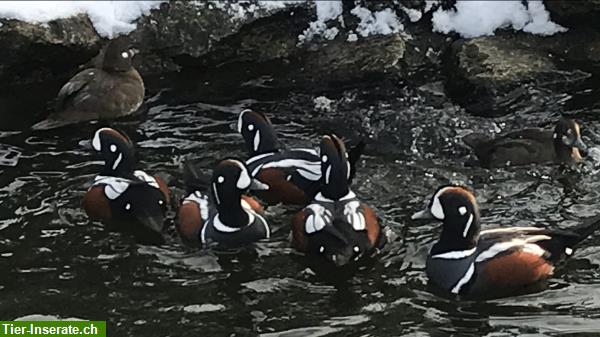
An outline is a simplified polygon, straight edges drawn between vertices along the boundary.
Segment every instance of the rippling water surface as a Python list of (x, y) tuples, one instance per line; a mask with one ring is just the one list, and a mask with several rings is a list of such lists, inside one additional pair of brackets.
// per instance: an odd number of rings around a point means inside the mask
[[(182, 193), (181, 162), (194, 158), (207, 172), (222, 156), (244, 156), (242, 139), (233, 131), (238, 112), (246, 106), (269, 114), (283, 142), (295, 146), (315, 146), (321, 133), (334, 130), (347, 138), (370, 137), (372, 141), (359, 165), (354, 191), (375, 208), (382, 221), (396, 236), (375, 268), (340, 285), (326, 284), (306, 268), (289, 247), (289, 220), (295, 209), (272, 205), (266, 212), (274, 233), (270, 240), (239, 251), (199, 251), (182, 248), (173, 232), (173, 212), (167, 220), (167, 243), (162, 246), (143, 246), (124, 234), (107, 231), (101, 223), (89, 221), (80, 208), (80, 200), (101, 164), (77, 143), (90, 137), (99, 125), (79, 126), (51, 132), (32, 133), (17, 122), (0, 127), (0, 150), (12, 149), (21, 156), (8, 156), (0, 167), (0, 318), (14, 319), (34, 314), (108, 320), (110, 336), (427, 336), (529, 336), (600, 333), (600, 232), (591, 238), (551, 281), (547, 290), (536, 294), (484, 302), (455, 301), (441, 298), (428, 291), (424, 269), (425, 255), (438, 234), (439, 224), (411, 224), (409, 217), (438, 185), (452, 181), (473, 186), (481, 204), (484, 227), (540, 224), (555, 228), (569, 228), (581, 219), (600, 212), (600, 186), (594, 148), (587, 163), (575, 171), (555, 166), (489, 170), (463, 165), (469, 155), (459, 138), (472, 131), (508, 130), (526, 126), (551, 125), (563, 111), (581, 121), (584, 140), (591, 144), (600, 144), (599, 107), (594, 83), (578, 91), (550, 97), (532, 91), (530, 107), (508, 116), (491, 119), (470, 116), (447, 100), (436, 82), (415, 89), (371, 87), (324, 93), (331, 101), (330, 111), (315, 108), (314, 98), (319, 95), (288, 92), (269, 93), (269, 89), (259, 88), (250, 94), (179, 96), (176, 89), (151, 96), (147, 115), (112, 124), (127, 131), (138, 145), (139, 168), (152, 172), (166, 172), (172, 176), (171, 186), (179, 197)], [(9, 120), (19, 120), (16, 107)]]

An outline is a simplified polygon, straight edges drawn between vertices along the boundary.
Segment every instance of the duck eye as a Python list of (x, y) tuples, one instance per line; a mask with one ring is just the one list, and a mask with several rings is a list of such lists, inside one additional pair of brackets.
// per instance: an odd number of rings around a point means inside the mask
[(248, 127), (247, 127), (249, 131), (253, 131), (254, 129), (254, 125), (253, 124), (249, 124)]
[(360, 252), (360, 248), (359, 246), (355, 246), (354, 245), (353, 250), (355, 253), (359, 253)]
[(328, 159), (327, 155), (323, 155), (322, 158), (322, 162), (325, 163), (329, 160)]
[(222, 176), (219, 176), (217, 179), (218, 183), (223, 183), (225, 180), (226, 179)]
[(110, 151), (114, 153), (115, 152), (117, 151), (117, 146), (115, 144), (111, 144), (110, 147)]
[(122, 58), (126, 59), (129, 58), (129, 53), (127, 52), (122, 52), (121, 54)]
[(459, 213), (462, 215), (466, 214), (467, 212), (467, 208), (464, 206), (462, 206), (458, 208)]
[(131, 208), (131, 204), (129, 203), (128, 202), (125, 206), (125, 210), (130, 210)]
[(320, 246), (319, 251), (320, 253), (324, 253), (325, 249), (325, 247), (324, 246)]

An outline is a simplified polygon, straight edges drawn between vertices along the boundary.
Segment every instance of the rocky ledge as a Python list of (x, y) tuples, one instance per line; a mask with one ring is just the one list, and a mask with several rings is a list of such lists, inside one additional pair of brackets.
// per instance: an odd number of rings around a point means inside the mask
[[(360, 23), (349, 12), (353, 9), (354, 1), (344, 1), (343, 20), (327, 27), (334, 37), (303, 41), (299, 38), (316, 18), (314, 3), (301, 2), (280, 6), (259, 7), (252, 3), (198, 2), (170, 1), (137, 20), (137, 27), (130, 35), (142, 51), (135, 66), (146, 76), (195, 68), (206, 74), (217, 74), (227, 67), (259, 68), (268, 74), (269, 69), (277, 69), (290, 85), (302, 90), (313, 91), (342, 84), (350, 86), (373, 81), (387, 81), (401, 87), (411, 83), (415, 88), (428, 83), (442, 83), (449, 98), (472, 114), (487, 116), (504, 115), (528, 104), (530, 95), (552, 95), (577, 86), (598, 72), (600, 63), (600, 36), (595, 13), (600, 12), (600, 1), (587, 1), (584, 9), (567, 6), (568, 1), (551, 1), (546, 5), (553, 19), (568, 28), (567, 32), (545, 37), (500, 30), (495, 36), (466, 39), (432, 32), (431, 16), (433, 11), (422, 13), (426, 3), (420, 0), (389, 1), (361, 4), (373, 10), (385, 8), (395, 12), (402, 22), (403, 28), (386, 35), (356, 36)], [(95, 55), (106, 41), (97, 34), (88, 17), (81, 15), (44, 24), (35, 24), (12, 20), (0, 19), (0, 83), (5, 87), (68, 78)], [(424, 16), (415, 21), (414, 13)]]

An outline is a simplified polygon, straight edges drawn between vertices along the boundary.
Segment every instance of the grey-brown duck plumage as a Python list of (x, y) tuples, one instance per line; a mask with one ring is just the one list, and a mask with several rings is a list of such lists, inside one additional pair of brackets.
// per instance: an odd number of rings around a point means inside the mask
[(36, 124), (32, 128), (38, 130), (50, 129), (79, 122), (101, 119), (112, 119), (128, 115), (136, 112), (143, 102), (145, 90), (143, 81), (139, 73), (132, 65), (132, 58), (137, 51), (131, 48), (131, 42), (129, 38), (122, 36), (111, 40), (101, 55), (97, 67), (85, 69), (74, 76), (62, 87), (57, 96), (55, 110), (47, 119)]
[(579, 150), (585, 150), (586, 146), (581, 139), (579, 124), (571, 119), (563, 118), (558, 121), (554, 130), (548, 130), (531, 128), (502, 134), (493, 139), (479, 133), (472, 133), (463, 138), (464, 143), (473, 149), (475, 155), (478, 159), (481, 166), (490, 168), (495, 167), (525, 165), (535, 163), (576, 163), (582, 160)]

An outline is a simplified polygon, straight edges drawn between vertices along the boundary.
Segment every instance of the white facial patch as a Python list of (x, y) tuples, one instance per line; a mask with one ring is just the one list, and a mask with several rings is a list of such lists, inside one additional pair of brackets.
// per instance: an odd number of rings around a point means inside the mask
[(244, 114), (251, 111), (252, 110), (246, 109), (240, 113), (240, 114), (238, 118), (237, 129), (238, 133), (240, 133), (242, 132), (243, 124), (243, 118)]
[(257, 131), (253, 140), (253, 143), (254, 151), (257, 151), (259, 147), (260, 143), (260, 131), (257, 130)]
[(562, 142), (566, 145), (571, 145), (571, 143), (568, 137), (566, 136), (562, 136), (561, 141), (562, 139)]
[(253, 124), (249, 124), (248, 127), (247, 127), (249, 131), (253, 131), (254, 129), (254, 125)]
[(106, 128), (101, 128), (96, 131), (92, 140), (92, 147), (97, 151), (101, 151), (101, 145), (100, 134), (104, 131), (109, 130)]
[(462, 215), (463, 215), (467, 213), (467, 208), (464, 206), (462, 206), (458, 208), (458, 210), (461, 216)]
[(355, 253), (359, 253), (360, 252), (360, 248), (359, 246), (355, 246), (354, 245), (353, 250)]
[(572, 255), (573, 251), (573, 249), (568, 247), (566, 248), (565, 249), (565, 254), (568, 256)]
[(470, 214), (469, 218), (466, 224), (465, 223), (465, 228), (463, 232), (463, 237), (465, 237), (466, 238), (471, 225), (473, 221), (473, 214)]
[(158, 203), (159, 205), (163, 205), (164, 204), (163, 200), (159, 200)]
[(218, 204), (220, 204), (220, 199), (218, 193), (217, 185), (214, 183), (213, 182), (212, 186), (215, 199), (215, 202)]
[(122, 52), (121, 54), (122, 58), (126, 59), (129, 58), (129, 53), (127, 52)]
[(251, 184), (252, 180), (246, 168), (240, 161), (236, 160), (229, 160), (238, 166), (241, 170), (240, 175), (236, 184), (236, 188), (243, 190), (249, 188)]
[(332, 166), (330, 164), (327, 168), (325, 176), (325, 184), (328, 184), (330, 180), (331, 170)]
[(117, 151), (117, 146), (115, 144), (111, 144), (110, 147), (110, 151), (114, 153), (115, 152)]
[(122, 153), (119, 153), (119, 154), (114, 163), (113, 164), (112, 169), (115, 170), (116, 170), (121, 161), (123, 156), (122, 157)]
[(446, 192), (449, 188), (454, 188), (451, 186), (443, 188), (437, 192), (433, 198), (433, 201), (430, 208), (431, 213), (435, 218), (439, 220), (443, 220), (445, 219), (445, 215), (443, 209), (443, 208), (439, 199), (442, 194)]
[(131, 208), (131, 204), (129, 203), (128, 202), (125, 206), (125, 210), (130, 210)]
[(223, 176), (219, 176), (217, 179), (218, 184), (219, 183), (223, 183), (225, 180)]
[(325, 247), (324, 246), (320, 246), (319, 248), (319, 252), (322, 253), (324, 253), (325, 249)]
[(558, 133), (553, 133), (553, 134), (552, 138), (555, 139), (556, 139), (558, 135), (556, 134)]
[(322, 162), (325, 163), (329, 160), (328, 159), (327, 155), (323, 155), (322, 158)]

